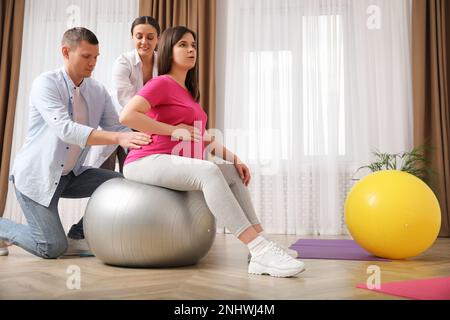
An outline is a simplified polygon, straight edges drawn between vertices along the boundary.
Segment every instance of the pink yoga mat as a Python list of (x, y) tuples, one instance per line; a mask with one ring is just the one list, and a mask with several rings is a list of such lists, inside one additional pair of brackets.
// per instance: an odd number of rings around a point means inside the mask
[(380, 289), (368, 289), (366, 284), (358, 284), (356, 288), (360, 288), (406, 298), (421, 300), (450, 300), (450, 277), (440, 277), (442, 278), (423, 279), (384, 283), (380, 284)]

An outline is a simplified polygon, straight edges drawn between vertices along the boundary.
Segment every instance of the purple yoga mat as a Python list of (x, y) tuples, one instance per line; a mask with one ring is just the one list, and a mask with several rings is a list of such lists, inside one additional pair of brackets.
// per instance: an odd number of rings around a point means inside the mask
[(377, 257), (368, 252), (361, 247), (353, 240), (329, 239), (300, 239), (289, 247), (297, 251), (299, 259), (323, 259), (346, 260), (382, 261), (390, 261), (392, 260)]

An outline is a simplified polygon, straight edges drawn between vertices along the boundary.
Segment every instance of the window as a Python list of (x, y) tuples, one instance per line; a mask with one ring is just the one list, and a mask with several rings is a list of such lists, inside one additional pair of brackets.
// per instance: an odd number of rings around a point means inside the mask
[[(302, 16), (301, 52), (290, 50), (266, 51), (252, 51), (245, 54), (244, 61), (248, 74), (248, 91), (246, 105), (248, 109), (248, 130), (258, 134), (251, 134), (249, 157), (256, 159), (270, 159), (274, 151), (274, 143), (278, 145), (282, 160), (292, 160), (298, 152), (294, 149), (301, 147), (301, 156), (338, 155), (342, 156), (346, 154), (345, 100), (343, 38), (342, 24), (340, 15), (323, 15), (319, 16)], [(257, 149), (252, 145), (258, 145)]]

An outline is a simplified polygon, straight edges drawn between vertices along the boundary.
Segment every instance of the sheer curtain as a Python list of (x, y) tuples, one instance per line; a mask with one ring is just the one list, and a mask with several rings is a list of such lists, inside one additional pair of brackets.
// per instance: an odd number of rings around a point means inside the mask
[(371, 160), (371, 151), (377, 149), (388, 152), (404, 151), (412, 146), (412, 104), (410, 52), (410, 0), (225, 0), (218, 2), (217, 49), (217, 127), (222, 130), (225, 144), (251, 166), (253, 177), (250, 190), (259, 216), (268, 233), (336, 235), (347, 233), (343, 218), (344, 199), (354, 182), (353, 177), (355, 170)]
[[(93, 76), (110, 90), (111, 86), (111, 71), (113, 62), (121, 53), (132, 49), (130, 30), (131, 23), (138, 16), (138, 0), (30, 0), (26, 2), (20, 76), (11, 160), (12, 165), (15, 155), (24, 142), (28, 121), (28, 107), (29, 93), (32, 82), (40, 73), (58, 68), (64, 64), (60, 51), (61, 38), (66, 29), (77, 26), (86, 27), (95, 33), (100, 43), (100, 55)], [(63, 225), (66, 229), (72, 224), (78, 221), (83, 214), (88, 199), (74, 200), (62, 199), (59, 206)], [(18, 222), (25, 223), (20, 207), (16, 200), (12, 183), (9, 183), (6, 207), (4, 217), (13, 219)]]

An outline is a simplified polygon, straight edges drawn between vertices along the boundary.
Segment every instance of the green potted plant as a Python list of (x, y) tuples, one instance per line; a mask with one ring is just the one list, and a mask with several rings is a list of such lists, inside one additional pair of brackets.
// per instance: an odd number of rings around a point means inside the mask
[[(424, 155), (424, 146), (414, 148), (410, 152), (396, 153), (389, 153), (381, 152), (377, 150), (371, 153), (374, 157), (374, 161), (367, 165), (361, 167), (356, 170), (355, 174), (362, 169), (368, 169), (372, 172), (383, 170), (400, 170), (411, 174), (419, 178), (428, 184), (433, 173), (429, 165), (429, 160)], [(359, 180), (358, 178), (353, 180)]]

